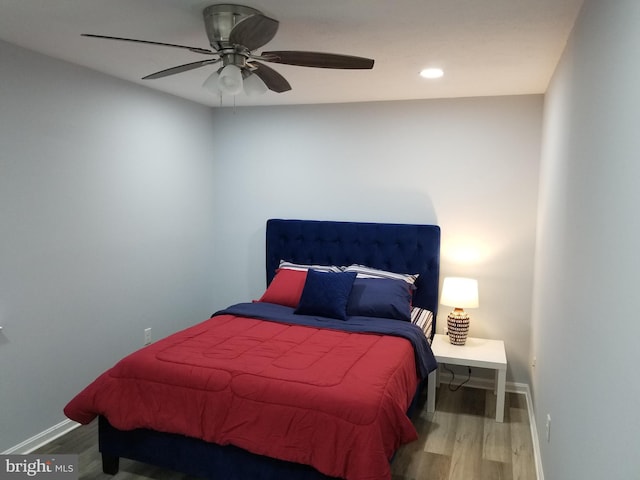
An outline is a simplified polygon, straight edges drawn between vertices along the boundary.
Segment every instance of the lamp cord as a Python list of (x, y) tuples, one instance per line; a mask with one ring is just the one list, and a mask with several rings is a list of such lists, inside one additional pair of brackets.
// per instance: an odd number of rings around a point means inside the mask
[(453, 392), (454, 392), (458, 390), (464, 385), (470, 381), (471, 371), (471, 367), (468, 367), (468, 375), (467, 379), (463, 381), (463, 382), (456, 386), (452, 386), (452, 385), (455, 380), (455, 372), (451, 369), (445, 364), (444, 363), (443, 368), (446, 370), (451, 373), (452, 377), (448, 385), (449, 390)]

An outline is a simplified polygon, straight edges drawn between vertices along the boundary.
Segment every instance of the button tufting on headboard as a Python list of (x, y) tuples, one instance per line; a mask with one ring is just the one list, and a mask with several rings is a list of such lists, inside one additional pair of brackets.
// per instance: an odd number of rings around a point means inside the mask
[(413, 299), (413, 304), (430, 310), (436, 314), (438, 305), (440, 228), (434, 225), (346, 222), (271, 219), (267, 221), (266, 236), (266, 264), (267, 284), (270, 284), (281, 259), (297, 263), (346, 266), (354, 263), (401, 273), (418, 273), (417, 289)]

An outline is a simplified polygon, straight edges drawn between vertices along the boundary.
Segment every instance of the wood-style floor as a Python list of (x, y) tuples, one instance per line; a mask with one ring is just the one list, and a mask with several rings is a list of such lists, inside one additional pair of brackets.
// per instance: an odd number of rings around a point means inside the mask
[(438, 389), (435, 413), (427, 413), (424, 409), (412, 419), (419, 433), (419, 439), (402, 447), (397, 453), (392, 464), (392, 480), (536, 480), (535, 464), (528, 412), (525, 395), (506, 393), (504, 423), (495, 422), (496, 398), (492, 391), (464, 387), (452, 393), (445, 384)]
[[(535, 480), (536, 476), (529, 422), (525, 396), (507, 392), (505, 403), (505, 423), (495, 423), (495, 397), (491, 391), (463, 387), (456, 392), (450, 392), (445, 384), (438, 391), (435, 413), (417, 412), (413, 419), (419, 434), (418, 440), (402, 447), (397, 453), (392, 465), (392, 480)], [(78, 428), (32, 453), (79, 453), (79, 480), (196, 480), (191, 477), (124, 459), (120, 460), (120, 472), (114, 477), (102, 473), (101, 460), (97, 448), (97, 420), (90, 425)]]

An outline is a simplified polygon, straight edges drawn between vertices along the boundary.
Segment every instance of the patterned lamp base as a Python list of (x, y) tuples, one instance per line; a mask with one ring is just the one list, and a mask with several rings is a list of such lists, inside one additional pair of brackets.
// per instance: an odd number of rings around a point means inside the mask
[(448, 315), (447, 320), (448, 334), (451, 345), (464, 345), (468, 336), (469, 326), (469, 315), (461, 309), (456, 309)]

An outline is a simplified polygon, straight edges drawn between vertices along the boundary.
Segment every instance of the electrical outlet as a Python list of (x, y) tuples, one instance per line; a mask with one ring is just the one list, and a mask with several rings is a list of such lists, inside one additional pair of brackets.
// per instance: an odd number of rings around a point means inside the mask
[(551, 418), (550, 414), (547, 414), (546, 421), (546, 426), (545, 424), (546, 432), (546, 436), (547, 442), (550, 442), (551, 426)]
[(149, 327), (150, 328), (145, 328), (144, 333), (144, 345), (149, 345), (151, 342), (151, 328)]

